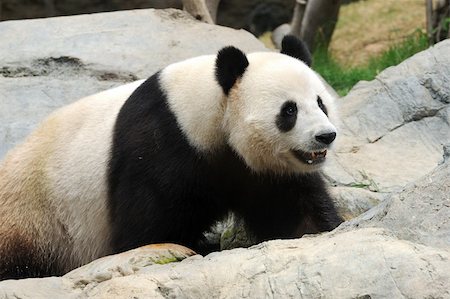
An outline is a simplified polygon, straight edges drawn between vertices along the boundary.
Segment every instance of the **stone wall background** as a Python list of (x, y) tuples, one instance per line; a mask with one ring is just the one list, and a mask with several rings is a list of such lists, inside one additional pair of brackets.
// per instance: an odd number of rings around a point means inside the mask
[[(174, 8), (181, 9), (182, 5), (181, 0), (69, 0), (2, 0), (0, 3), (0, 20), (7, 20), (63, 16), (82, 14), (135, 9), (152, 8), (162, 9), (167, 8)], [(242, 28), (255, 34), (259, 35), (269, 30), (273, 30), (280, 25), (291, 21), (295, 0), (266, 0), (262, 1), (254, 0), (221, 0), (218, 11), (217, 20), (217, 24), (238, 29)]]

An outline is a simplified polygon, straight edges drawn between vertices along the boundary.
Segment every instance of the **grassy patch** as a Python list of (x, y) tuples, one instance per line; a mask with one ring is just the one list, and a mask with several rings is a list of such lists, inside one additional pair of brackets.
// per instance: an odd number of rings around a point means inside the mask
[(313, 67), (318, 73), (322, 75), (327, 82), (342, 96), (346, 95), (349, 91), (358, 81), (363, 80), (369, 81), (374, 79), (377, 74), (388, 67), (396, 65), (413, 55), (427, 48), (428, 43), (426, 35), (419, 30), (401, 42), (390, 47), (388, 50), (377, 56), (369, 58), (368, 62), (360, 66), (344, 67), (331, 56), (327, 50), (318, 48), (314, 53)]
[(405, 37), (413, 34), (416, 28), (425, 29), (425, 4), (423, 0), (364, 0), (341, 6), (337, 25), (331, 43), (330, 48), (336, 61), (345, 66), (358, 66), (368, 62), (369, 58), (380, 54), (387, 50), (393, 45), (397, 44), (403, 41)]

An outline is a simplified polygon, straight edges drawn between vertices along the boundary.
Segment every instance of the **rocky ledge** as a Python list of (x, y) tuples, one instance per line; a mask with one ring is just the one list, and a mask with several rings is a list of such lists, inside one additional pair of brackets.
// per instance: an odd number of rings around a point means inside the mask
[(436, 169), (450, 153), (450, 40), (446, 40), (425, 51), (419, 53), (396, 66), (383, 71), (371, 82), (359, 82), (346, 97), (339, 99), (338, 103), (342, 121), (336, 146), (325, 172), (330, 182), (335, 186), (334, 191), (337, 197), (339, 206), (344, 217), (350, 219), (371, 207)]

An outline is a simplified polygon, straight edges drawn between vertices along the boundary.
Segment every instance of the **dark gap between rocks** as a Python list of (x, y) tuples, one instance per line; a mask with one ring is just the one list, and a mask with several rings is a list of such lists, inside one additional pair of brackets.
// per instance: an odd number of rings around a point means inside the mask
[(100, 70), (91, 69), (84, 64), (80, 59), (68, 56), (62, 56), (58, 57), (52, 57), (35, 59), (29, 64), (32, 66), (6, 66), (0, 67), (0, 75), (6, 78), (36, 77), (41, 76), (48, 76), (55, 75), (60, 76), (63, 72), (69, 76), (73, 75), (75, 76), (83, 74), (95, 78), (100, 81), (108, 81), (131, 82), (139, 79), (137, 76), (131, 73), (127, 72)]

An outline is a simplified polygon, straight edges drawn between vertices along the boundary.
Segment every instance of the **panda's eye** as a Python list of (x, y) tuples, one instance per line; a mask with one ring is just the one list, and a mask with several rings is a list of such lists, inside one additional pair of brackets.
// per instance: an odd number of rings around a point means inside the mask
[(286, 101), (282, 106), (279, 114), (277, 115), (276, 120), (276, 124), (280, 131), (283, 132), (287, 132), (294, 128), (296, 123), (297, 117), (297, 106), (295, 102), (291, 101)]
[(317, 101), (319, 107), (325, 114), (326, 115), (328, 116), (327, 108), (326, 107), (323, 103), (322, 99), (318, 96)]
[(297, 107), (295, 102), (287, 101), (289, 102), (284, 103), (281, 109), (281, 115), (285, 117), (293, 117), (297, 115)]

